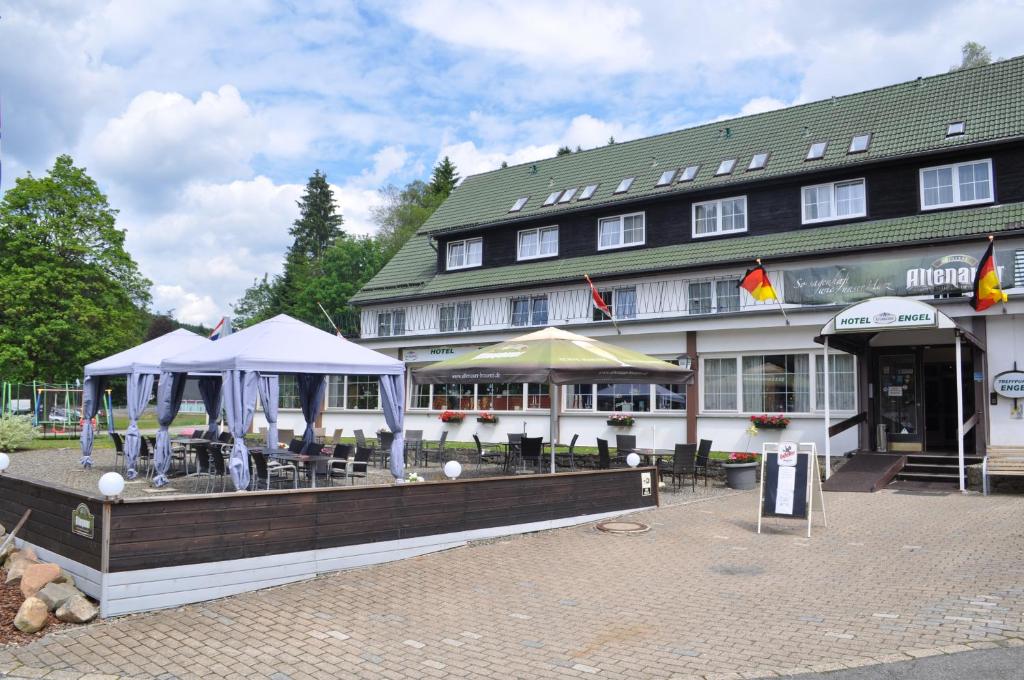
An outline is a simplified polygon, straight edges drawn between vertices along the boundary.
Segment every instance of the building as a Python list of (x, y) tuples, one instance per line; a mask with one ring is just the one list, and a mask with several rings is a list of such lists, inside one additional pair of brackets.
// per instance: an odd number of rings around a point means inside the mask
[[(966, 453), (997, 447), (1024, 447), (1024, 422), (1016, 401), (992, 393), (993, 377), (1024, 364), (1024, 69), (1024, 57), (841, 97), (714, 123), (470, 176), (354, 300), (361, 310), (362, 343), (418, 366), (545, 325), (561, 326), (667, 359), (692, 362), (697, 378), (691, 386), (583, 385), (566, 388), (560, 417), (562, 441), (579, 432), (582, 445), (623, 431), (606, 423), (611, 412), (635, 413), (638, 444), (663, 446), (710, 437), (718, 450), (760, 450), (760, 442), (784, 439), (825, 444), (823, 326), (850, 304), (883, 296), (918, 301), (928, 319), (900, 333), (891, 330), (905, 324), (876, 300), (858, 336), (836, 334), (830, 349), (831, 424), (846, 427), (831, 438), (832, 453), (883, 448), (921, 453), (957, 451), (955, 339), (961, 336)], [(504, 439), (506, 432), (546, 433), (550, 403), (540, 385), (409, 386), (406, 427), (463, 441)], [(355, 377), (331, 382), (324, 426), (372, 431), (382, 425), (374, 382)], [(974, 271), (992, 235), (1007, 303), (977, 314), (969, 304)], [(761, 257), (784, 304), (755, 302), (736, 282)], [(784, 414), (791, 421), (784, 432), (747, 433), (751, 415)], [(612, 309), (622, 336), (592, 302), (583, 274), (590, 274)], [(468, 414), (461, 426), (442, 423), (438, 416), (447, 408)], [(497, 413), (498, 425), (481, 425), (472, 416), (483, 409)]]

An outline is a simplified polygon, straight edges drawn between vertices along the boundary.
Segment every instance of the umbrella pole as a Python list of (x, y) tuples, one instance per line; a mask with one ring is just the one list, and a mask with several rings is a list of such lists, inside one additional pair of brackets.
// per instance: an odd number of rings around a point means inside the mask
[(550, 414), (550, 472), (554, 475), (556, 471), (555, 462), (555, 451), (557, 446), (559, 425), (558, 422), (558, 408), (559, 386), (551, 382), (549, 386)]

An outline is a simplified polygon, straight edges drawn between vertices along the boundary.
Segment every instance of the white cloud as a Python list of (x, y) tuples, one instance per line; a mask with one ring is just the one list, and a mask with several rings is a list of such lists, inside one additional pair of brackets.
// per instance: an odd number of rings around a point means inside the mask
[(154, 309), (160, 311), (173, 310), (175, 318), (186, 323), (209, 325), (221, 316), (219, 307), (209, 295), (202, 295), (185, 290), (181, 285), (158, 285), (153, 287), (153, 297)]
[(788, 103), (773, 97), (764, 96), (751, 99), (740, 110), (739, 115), (744, 116), (776, 110), (788, 106)]

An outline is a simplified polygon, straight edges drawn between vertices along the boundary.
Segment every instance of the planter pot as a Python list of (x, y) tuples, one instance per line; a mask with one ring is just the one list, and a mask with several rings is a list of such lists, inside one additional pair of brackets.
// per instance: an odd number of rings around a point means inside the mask
[(477, 422), (482, 424), (493, 425), (497, 423), (497, 419), (489, 420), (478, 418), (477, 417)]
[(756, 484), (756, 474), (759, 463), (755, 462), (750, 463), (726, 464), (722, 465), (726, 472), (726, 483), (729, 488), (740, 490), (747, 490), (755, 488)]
[(625, 423), (608, 420), (606, 421), (607, 425), (615, 427), (630, 427), (636, 423), (632, 423), (634, 422)]
[(782, 430), (787, 428), (787, 425), (759, 424), (755, 424), (759, 430), (763, 429), (768, 430)]

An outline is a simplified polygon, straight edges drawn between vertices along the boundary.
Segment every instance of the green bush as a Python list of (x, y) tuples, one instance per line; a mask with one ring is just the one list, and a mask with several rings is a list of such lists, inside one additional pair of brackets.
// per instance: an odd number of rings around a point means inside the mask
[(38, 434), (31, 421), (29, 416), (5, 415), (0, 417), (0, 451), (7, 452), (22, 448), (29, 444)]

